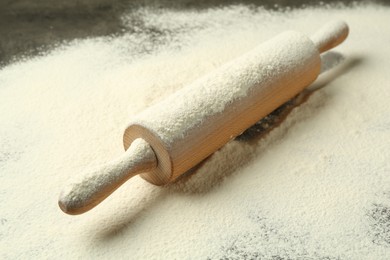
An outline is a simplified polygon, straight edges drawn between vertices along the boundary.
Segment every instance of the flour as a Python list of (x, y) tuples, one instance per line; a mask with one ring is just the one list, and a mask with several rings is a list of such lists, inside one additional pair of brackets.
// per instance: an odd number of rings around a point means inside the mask
[[(281, 12), (243, 6), (233, 6), (197, 11), (140, 9), (133, 11), (143, 14), (145, 28), (120, 36), (74, 41), (40, 57), (17, 62), (0, 70), (0, 201), (2, 208), (0, 215), (0, 255), (2, 259), (49, 258), (69, 258), (202, 259), (241, 258), (286, 259), (386, 259), (389, 254), (388, 214), (390, 206), (389, 153), (390, 127), (388, 102), (390, 98), (388, 69), (390, 57), (388, 27), (390, 20), (390, 8), (375, 6), (358, 6), (351, 8), (311, 8)], [(283, 121), (265, 134), (231, 142), (175, 184), (165, 187), (154, 186), (137, 177), (132, 178), (95, 209), (84, 215), (73, 218), (62, 213), (57, 204), (57, 195), (67, 180), (92, 165), (108, 161), (123, 154), (122, 141), (123, 128), (133, 116), (218, 67), (283, 31), (293, 29), (311, 35), (327, 21), (336, 18), (345, 19), (351, 28), (350, 37), (327, 58), (346, 57), (324, 72)], [(150, 36), (148, 28), (158, 28), (161, 34)], [(124, 25), (131, 15), (123, 15)]]

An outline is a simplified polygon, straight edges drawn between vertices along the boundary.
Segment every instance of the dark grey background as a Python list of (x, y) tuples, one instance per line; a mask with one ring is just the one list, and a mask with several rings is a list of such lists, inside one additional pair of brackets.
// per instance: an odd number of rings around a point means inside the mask
[[(268, 8), (280, 8), (287, 7), (298, 8), (306, 5), (320, 5), (320, 1), (294, 0), (265, 0), (261, 1), (249, 0), (155, 0), (71, 0), (64, 1), (59, 0), (0, 0), (0, 66), (3, 66), (21, 55), (29, 56), (38, 54), (42, 50), (47, 50), (63, 41), (81, 38), (124, 33), (119, 18), (124, 11), (131, 13), (131, 10), (135, 10), (141, 6), (148, 6), (156, 8), (189, 9), (200, 9), (240, 3)], [(343, 4), (348, 5), (355, 3), (373, 2), (384, 5), (390, 5), (390, 0), (376, 0), (374, 1), (342, 1)], [(336, 4), (341, 2), (324, 0), (323, 2)], [(135, 15), (133, 20), (136, 24), (138, 19)]]

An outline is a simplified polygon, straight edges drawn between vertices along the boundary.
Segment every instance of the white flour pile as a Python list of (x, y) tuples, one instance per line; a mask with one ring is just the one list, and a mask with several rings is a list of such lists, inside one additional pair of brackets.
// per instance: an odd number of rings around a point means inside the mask
[[(136, 11), (144, 20), (144, 28), (123, 36), (75, 41), (44, 56), (12, 64), (0, 70), (0, 204), (0, 259), (39, 258), (211, 259), (254, 259), (386, 259), (390, 252), (390, 151), (389, 87), (390, 45), (390, 8), (362, 5), (354, 8), (313, 8), (284, 12), (273, 12), (242, 6), (234, 6), (200, 11), (156, 10), (143, 9)], [(86, 214), (76, 217), (66, 215), (57, 207), (57, 196), (66, 180), (89, 166), (112, 159), (123, 153), (122, 132), (131, 116), (215, 68), (285, 30), (294, 29), (310, 34), (334, 17), (344, 19), (350, 25), (351, 33), (346, 42), (329, 55), (327, 65), (340, 63), (324, 73), (316, 84), (317, 90), (302, 104), (293, 110), (280, 125), (263, 138), (229, 143), (199, 167), (196, 173), (170, 187), (156, 187), (137, 177), (133, 178), (99, 206)]]

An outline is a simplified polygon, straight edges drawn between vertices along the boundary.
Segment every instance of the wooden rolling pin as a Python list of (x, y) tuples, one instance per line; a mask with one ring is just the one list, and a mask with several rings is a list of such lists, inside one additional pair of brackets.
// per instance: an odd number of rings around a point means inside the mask
[(206, 158), (225, 144), (297, 94), (316, 79), (320, 71), (320, 53), (328, 50), (344, 41), (348, 34), (348, 26), (343, 21), (335, 21), (326, 25), (310, 39), (302, 33), (291, 31), (285, 32), (266, 42), (244, 55), (185, 87), (161, 102), (144, 110), (130, 122), (124, 133), (124, 146), (127, 151), (119, 158), (107, 164), (88, 171), (72, 181), (64, 188), (59, 199), (59, 206), (67, 214), (81, 214), (94, 207), (107, 197), (128, 179), (138, 174), (147, 181), (157, 185), (168, 184)]

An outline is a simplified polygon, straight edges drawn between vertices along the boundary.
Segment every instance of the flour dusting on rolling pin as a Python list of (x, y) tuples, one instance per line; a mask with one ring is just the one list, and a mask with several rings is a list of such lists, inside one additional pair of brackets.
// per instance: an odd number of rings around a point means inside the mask
[(130, 178), (138, 174), (147, 181), (157, 185), (168, 184), (199, 163), (232, 139), (296, 95), (315, 80), (320, 72), (320, 54), (340, 44), (348, 36), (348, 26), (343, 21), (335, 21), (326, 25), (310, 39), (304, 34), (293, 31), (285, 32), (266, 42), (244, 55), (226, 64), (173, 94), (163, 101), (148, 108), (132, 119), (124, 133), (124, 146), (126, 151), (120, 158), (79, 175), (68, 184), (60, 194), (59, 207), (68, 214), (81, 214), (96, 206)]

